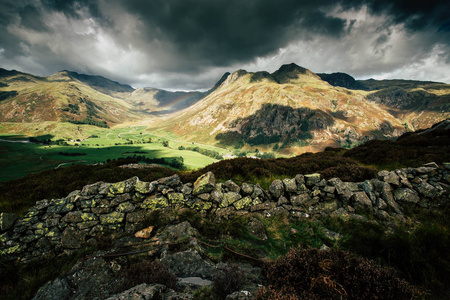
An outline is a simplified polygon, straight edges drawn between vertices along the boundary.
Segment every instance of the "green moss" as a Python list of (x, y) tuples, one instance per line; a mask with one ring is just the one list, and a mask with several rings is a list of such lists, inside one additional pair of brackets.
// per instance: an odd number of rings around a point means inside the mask
[(18, 244), (12, 247), (2, 250), (0, 250), (0, 255), (8, 255), (21, 252), (23, 250), (22, 246)]
[(90, 213), (82, 213), (80, 216), (81, 218), (84, 222), (97, 220), (97, 219), (94, 214)]
[(163, 208), (165, 208), (169, 206), (169, 203), (167, 199), (161, 195), (157, 195), (159, 196), (152, 196), (149, 198), (143, 201), (142, 205), (141, 203), (141, 208), (146, 209), (153, 210)]
[(100, 220), (101, 224), (106, 225), (110, 225), (121, 223), (123, 222), (125, 215), (124, 213), (116, 212), (112, 212), (112, 213), (105, 215), (100, 215)]
[(171, 204), (174, 204), (183, 203), (185, 199), (184, 200), (184, 195), (181, 193), (170, 193), (169, 195), (168, 193), (168, 198)]
[(233, 206), (237, 209), (235, 210), (239, 210), (247, 208), (253, 205), (253, 200), (252, 198), (247, 196), (247, 197), (241, 199), (233, 203)]

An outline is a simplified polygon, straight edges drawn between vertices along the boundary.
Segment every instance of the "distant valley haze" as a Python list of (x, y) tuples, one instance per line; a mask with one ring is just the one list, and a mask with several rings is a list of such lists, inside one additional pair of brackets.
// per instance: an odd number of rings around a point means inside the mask
[(150, 87), (172, 91), (209, 90), (225, 72), (241, 69), (251, 72), (262, 71), (275, 72), (281, 65), (293, 62), (317, 73), (345, 72), (358, 79), (409, 79), (450, 83), (450, 2), (441, 0), (423, 1), (397, 1), (379, 0), (357, 1), (346, 0), (302, 1), (287, 0), (273, 1), (266, 0), (254, 1), (220, 0), (216, 1), (196, 0), (175, 1), (169, 0), (142, 1), (138, 0), (89, 1), (85, 0), (53, 1), (47, 0), (2, 0), (0, 4), (0, 68), (13, 69), (46, 77), (62, 70), (71, 70), (81, 74), (98, 75), (136, 87)]

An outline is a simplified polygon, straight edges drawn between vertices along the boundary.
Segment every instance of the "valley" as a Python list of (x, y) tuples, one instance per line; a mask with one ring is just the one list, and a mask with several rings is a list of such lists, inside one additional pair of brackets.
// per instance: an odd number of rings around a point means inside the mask
[(47, 77), (41, 77), (16, 71), (0, 70), (0, 134), (2, 139), (32, 139), (36, 144), (12, 144), (0, 140), (2, 174), (0, 180), (6, 181), (44, 170), (74, 164), (96, 164), (115, 159), (134, 158), (143, 162), (157, 162), (180, 169), (195, 170), (206, 166), (220, 159), (244, 156), (269, 158), (293, 156), (309, 152), (319, 152), (328, 147), (349, 149), (374, 139), (395, 139), (403, 133), (426, 128), (450, 117), (450, 84), (404, 80), (357, 80), (345, 73), (317, 74), (295, 64), (287, 64), (272, 73), (239, 71), (224, 74), (212, 88), (203, 92), (171, 92), (154, 88), (135, 88), (102, 77), (63, 71)]

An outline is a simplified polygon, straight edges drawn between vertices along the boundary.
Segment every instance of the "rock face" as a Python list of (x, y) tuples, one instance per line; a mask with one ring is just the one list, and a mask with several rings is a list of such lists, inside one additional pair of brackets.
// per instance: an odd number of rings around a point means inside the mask
[[(117, 183), (108, 183), (100, 182), (86, 186), (82, 190), (72, 192), (66, 198), (39, 201), (28, 212), (25, 217), (17, 220), (15, 216), (3, 213), (0, 216), (0, 255), (7, 259), (25, 261), (43, 258), (51, 258), (66, 252), (74, 251), (88, 245), (95, 245), (99, 239), (108, 238), (115, 239), (138, 232), (146, 227), (142, 224), (149, 212), (160, 209), (187, 208), (196, 210), (201, 214), (214, 214), (218, 218), (228, 218), (234, 215), (256, 215), (264, 217), (280, 214), (287, 217), (298, 218), (314, 218), (318, 216), (332, 216), (342, 218), (361, 218), (354, 213), (362, 213), (372, 215), (380, 221), (387, 221), (391, 218), (401, 217), (405, 206), (415, 205), (426, 208), (437, 207), (449, 199), (449, 184), (450, 170), (431, 163), (419, 168), (408, 168), (392, 171), (381, 171), (376, 178), (360, 183), (344, 182), (337, 178), (326, 180), (321, 178), (320, 174), (306, 174), (280, 180), (274, 180), (266, 192), (258, 186), (245, 183), (240, 186), (230, 180), (224, 183), (216, 184), (214, 174), (209, 172), (198, 178), (191, 189), (191, 185), (182, 183), (177, 175), (166, 177), (150, 183), (142, 182), (136, 177)], [(196, 235), (196, 231), (185, 223), (181, 223), (165, 232), (173, 240)], [(247, 226), (254, 236), (263, 240), (267, 238), (256, 218)]]

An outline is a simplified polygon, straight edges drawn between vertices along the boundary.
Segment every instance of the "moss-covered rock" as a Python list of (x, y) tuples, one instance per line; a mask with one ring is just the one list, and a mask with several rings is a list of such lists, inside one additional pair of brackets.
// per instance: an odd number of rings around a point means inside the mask
[(5, 231), (11, 228), (15, 222), (18, 218), (18, 216), (14, 214), (8, 213), (0, 213), (0, 232)]
[(168, 196), (168, 198), (171, 204), (177, 204), (184, 203), (185, 199), (183, 194), (181, 193), (169, 193)]
[(164, 196), (160, 195), (154, 195), (143, 201), (142, 205), (141, 203), (141, 208), (151, 210), (159, 209), (168, 207), (169, 206), (169, 202), (168, 201)]
[(240, 210), (245, 209), (253, 205), (253, 200), (251, 197), (247, 196), (233, 203), (233, 206), (237, 209), (235, 210)]
[(122, 223), (125, 217), (125, 214), (116, 211), (105, 215), (100, 215), (100, 223), (104, 225), (106, 225)]
[(140, 193), (143, 194), (148, 194), (152, 193), (155, 189), (155, 185), (151, 183), (147, 182), (139, 181), (139, 179), (136, 183), (135, 187), (135, 191)]
[(109, 194), (107, 195), (111, 196), (119, 194), (127, 193), (131, 192), (135, 188), (136, 184), (139, 181), (138, 177), (134, 177), (127, 180), (111, 184), (109, 188)]
[(199, 194), (211, 192), (215, 187), (215, 177), (213, 173), (212, 172), (208, 172), (206, 173), (201, 176), (195, 181), (193, 191), (193, 195), (197, 195)]
[(220, 208), (224, 208), (234, 204), (234, 202), (235, 202), (242, 198), (241, 197), (239, 193), (235, 192), (226, 192), (228, 193), (224, 193), (222, 201), (219, 206)]
[(318, 173), (312, 173), (314, 174), (310, 174), (304, 175), (306, 184), (307, 186), (311, 186), (321, 181), (321, 175)]

